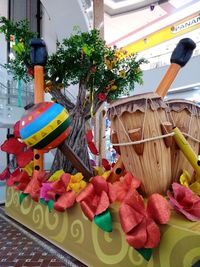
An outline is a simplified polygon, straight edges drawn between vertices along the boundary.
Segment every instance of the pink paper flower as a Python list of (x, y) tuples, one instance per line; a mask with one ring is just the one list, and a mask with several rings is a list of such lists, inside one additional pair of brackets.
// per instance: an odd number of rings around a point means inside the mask
[(170, 193), (172, 192), (168, 192), (168, 194), (169, 200), (174, 209), (180, 213), (181, 213), (188, 219), (192, 221), (196, 221), (200, 220), (200, 197), (199, 197), (188, 188), (177, 183), (173, 183), (172, 186), (173, 194)]

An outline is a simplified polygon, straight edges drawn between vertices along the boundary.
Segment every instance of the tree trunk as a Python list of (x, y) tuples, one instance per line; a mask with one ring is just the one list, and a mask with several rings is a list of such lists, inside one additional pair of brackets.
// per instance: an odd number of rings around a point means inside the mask
[[(83, 108), (85, 100), (86, 88), (84, 83), (80, 83), (79, 88), (79, 93), (77, 98), (77, 102), (75, 107), (71, 112), (70, 114), (71, 120), (70, 128), (71, 130), (70, 134), (65, 141), (71, 148), (81, 159), (90, 170), (91, 170), (89, 155), (87, 145), (86, 135), (85, 122), (86, 122), (85, 117), (84, 108)], [(65, 172), (72, 173), (72, 174), (76, 172), (76, 170), (69, 160), (64, 156), (60, 150), (57, 150), (51, 169), (51, 173), (52, 173), (59, 169), (63, 169)]]

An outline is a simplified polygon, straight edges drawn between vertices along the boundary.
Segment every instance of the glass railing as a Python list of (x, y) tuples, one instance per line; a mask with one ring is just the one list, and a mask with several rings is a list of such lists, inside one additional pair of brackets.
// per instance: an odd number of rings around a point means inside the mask
[(34, 101), (34, 97), (33, 82), (30, 82), (26, 83), (22, 81), (18, 81), (14, 80), (12, 74), (6, 70), (2, 65), (0, 68), (0, 99), (4, 101), (2, 102), (8, 104), (6, 105), (14, 106), (23, 107)]

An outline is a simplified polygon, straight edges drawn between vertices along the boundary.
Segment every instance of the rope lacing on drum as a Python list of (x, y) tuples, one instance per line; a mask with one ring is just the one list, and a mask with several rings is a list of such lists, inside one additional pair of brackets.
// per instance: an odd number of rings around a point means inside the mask
[[(159, 121), (162, 123), (162, 121), (160, 117), (156, 108), (155, 107), (153, 102), (151, 98), (146, 98), (145, 101), (145, 106), (144, 117), (142, 127), (142, 131), (141, 140), (133, 141), (131, 140), (129, 135), (126, 130), (122, 121), (119, 115), (117, 115), (117, 116), (124, 132), (127, 137), (129, 141), (127, 142), (112, 144), (114, 146), (125, 146), (129, 145), (140, 144), (146, 142), (162, 139), (167, 137), (175, 135), (174, 134), (174, 132), (173, 132), (166, 134), (157, 136), (144, 139), (143, 140), (144, 134), (144, 129), (146, 120), (146, 116), (148, 100), (151, 101), (152, 105), (153, 106), (156, 113), (156, 115)], [(167, 130), (163, 123), (163, 127), (167, 133)], [(117, 112), (115, 113), (117, 114)], [(115, 110), (115, 107), (114, 108)]]

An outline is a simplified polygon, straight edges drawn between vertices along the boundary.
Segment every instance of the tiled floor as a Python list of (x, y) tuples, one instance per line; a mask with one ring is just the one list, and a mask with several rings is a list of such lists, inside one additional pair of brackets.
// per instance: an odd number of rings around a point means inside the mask
[(0, 267), (6, 266), (15, 267), (29, 266), (34, 267), (51, 267), (55, 266), (60, 267), (68, 266), (75, 267), (84, 267), (86, 266), (66, 253), (51, 244), (37, 235), (14, 221), (5, 215), (3, 207), (1, 207), (0, 210)]

